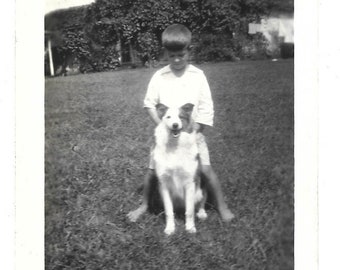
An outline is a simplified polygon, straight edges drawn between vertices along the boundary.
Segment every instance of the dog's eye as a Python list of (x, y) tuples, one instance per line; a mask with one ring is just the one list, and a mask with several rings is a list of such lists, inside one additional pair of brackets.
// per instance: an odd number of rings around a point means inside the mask
[(169, 119), (172, 117), (170, 116), (165, 117), (168, 119)]

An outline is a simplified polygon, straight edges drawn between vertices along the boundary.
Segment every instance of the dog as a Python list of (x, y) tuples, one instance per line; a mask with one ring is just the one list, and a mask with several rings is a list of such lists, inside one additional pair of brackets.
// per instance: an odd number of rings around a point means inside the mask
[(175, 221), (174, 212), (176, 208), (184, 206), (185, 212), (185, 228), (188, 233), (196, 233), (195, 220), (195, 207), (197, 207), (197, 217), (201, 219), (207, 219), (207, 214), (204, 208), (207, 196), (207, 192), (203, 185), (201, 186), (199, 174), (199, 158), (196, 137), (197, 134), (194, 128), (194, 123), (191, 116), (194, 105), (189, 103), (178, 108), (168, 107), (160, 103), (156, 107), (158, 115), (161, 121), (155, 129), (154, 135), (155, 137), (155, 146), (153, 152), (153, 157), (155, 164), (155, 170), (158, 180), (159, 190), (164, 207), (166, 221), (165, 234), (170, 235), (174, 233), (175, 229)]

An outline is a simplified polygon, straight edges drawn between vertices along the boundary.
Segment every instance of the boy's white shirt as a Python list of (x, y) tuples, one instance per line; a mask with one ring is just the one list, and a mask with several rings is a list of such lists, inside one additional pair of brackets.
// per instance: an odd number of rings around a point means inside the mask
[(161, 103), (169, 107), (179, 107), (187, 103), (192, 103), (194, 106), (192, 116), (195, 122), (210, 126), (214, 125), (213, 124), (214, 111), (210, 88), (203, 71), (189, 64), (182, 76), (178, 77), (172, 72), (169, 65), (166, 66), (156, 72), (150, 80), (144, 102), (144, 108), (150, 108), (154, 109), (157, 104)]

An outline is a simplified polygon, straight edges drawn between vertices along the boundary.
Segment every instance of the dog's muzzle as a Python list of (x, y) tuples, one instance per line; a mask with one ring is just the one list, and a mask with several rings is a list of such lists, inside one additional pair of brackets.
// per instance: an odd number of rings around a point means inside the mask
[(180, 135), (181, 129), (179, 129), (179, 125), (176, 123), (175, 122), (172, 126), (172, 128), (171, 132), (174, 138), (176, 138)]

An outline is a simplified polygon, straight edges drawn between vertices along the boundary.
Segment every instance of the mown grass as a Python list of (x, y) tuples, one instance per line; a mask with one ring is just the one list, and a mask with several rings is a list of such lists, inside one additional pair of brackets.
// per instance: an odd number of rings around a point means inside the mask
[(194, 235), (185, 234), (183, 220), (178, 220), (175, 236), (164, 236), (164, 220), (162, 215), (145, 214), (137, 223), (130, 223), (126, 217), (127, 213), (138, 206), (142, 195), (136, 190), (142, 182), (148, 161), (148, 139), (152, 131), (152, 125), (142, 109), (142, 102), (147, 84), (155, 69), (141, 69), (82, 75), (46, 79), (46, 91), (45, 218), (45, 251), (46, 269), (238, 269), (263, 269), (274, 270), (293, 269), (294, 255), (294, 144), (294, 117), (293, 60), (275, 62), (263, 61), (209, 64), (200, 65), (208, 77), (215, 105), (215, 128), (207, 130), (212, 163), (219, 177), (229, 206), (237, 218), (227, 224), (220, 221), (218, 214), (213, 210), (208, 211), (208, 219), (197, 224), (198, 233)]

